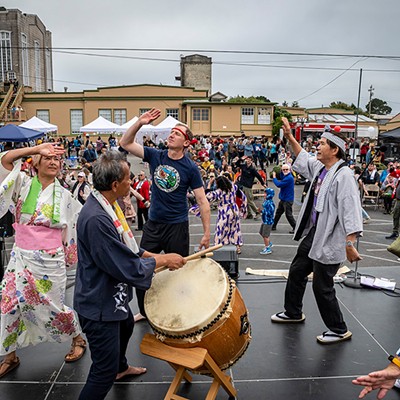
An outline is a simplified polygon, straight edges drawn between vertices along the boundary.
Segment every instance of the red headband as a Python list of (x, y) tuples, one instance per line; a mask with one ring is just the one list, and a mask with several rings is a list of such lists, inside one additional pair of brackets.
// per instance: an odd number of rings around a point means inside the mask
[(175, 126), (173, 129), (173, 130), (177, 130), (179, 132), (184, 136), (186, 140), (190, 140), (188, 135), (187, 132), (185, 132), (181, 129)]

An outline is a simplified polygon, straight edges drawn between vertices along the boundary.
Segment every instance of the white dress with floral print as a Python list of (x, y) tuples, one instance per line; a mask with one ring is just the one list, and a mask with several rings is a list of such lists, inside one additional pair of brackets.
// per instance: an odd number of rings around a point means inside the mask
[(7, 354), (17, 349), (47, 341), (54, 342), (60, 342), (68, 340), (78, 335), (81, 331), (74, 311), (64, 304), (66, 281), (66, 268), (75, 264), (77, 260), (76, 231), (75, 226), (81, 206), (71, 195), (68, 191), (62, 188), (60, 198), (60, 223), (52, 223), (53, 207), (54, 184), (50, 185), (39, 194), (36, 210), (34, 214), (20, 214), (23, 202), (29, 192), (31, 178), (19, 172), (19, 163), (16, 164), (12, 172), (5, 170), (0, 161), (0, 216), (5, 214), (8, 209), (14, 213), (16, 222), (22, 224), (48, 227), (62, 230), (62, 238), (63, 246), (49, 250), (24, 250), (14, 244), (1, 286), (0, 354)]

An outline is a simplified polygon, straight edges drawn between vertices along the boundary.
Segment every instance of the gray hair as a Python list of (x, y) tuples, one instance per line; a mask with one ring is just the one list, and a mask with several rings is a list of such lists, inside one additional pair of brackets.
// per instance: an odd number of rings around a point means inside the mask
[(124, 154), (118, 151), (113, 150), (103, 153), (93, 165), (93, 187), (99, 191), (109, 191), (112, 187), (112, 183), (116, 181), (121, 182), (125, 175), (124, 166), (127, 162)]

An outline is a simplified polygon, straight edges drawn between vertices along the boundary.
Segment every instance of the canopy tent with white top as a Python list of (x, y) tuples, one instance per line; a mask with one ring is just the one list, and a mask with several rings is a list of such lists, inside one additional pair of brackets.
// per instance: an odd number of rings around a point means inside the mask
[(135, 116), (134, 117), (122, 125), (118, 129), (119, 132), (126, 132), (133, 124), (137, 122), (138, 118), (139, 117)]
[(44, 121), (35, 116), (34, 116), (27, 121), (19, 125), (20, 126), (24, 128), (31, 129), (44, 133), (53, 132), (58, 130), (58, 126)]
[(157, 144), (162, 140), (165, 141), (170, 133), (172, 128), (181, 122), (173, 117), (172, 116), (168, 116), (156, 126), (150, 125), (144, 125), (138, 132), (136, 136), (136, 140), (139, 144), (143, 142), (143, 137), (145, 136), (149, 138)]
[(120, 131), (120, 125), (114, 123), (108, 120), (101, 116), (98, 117), (98, 118), (86, 125), (80, 128), (80, 132), (112, 132), (116, 132)]

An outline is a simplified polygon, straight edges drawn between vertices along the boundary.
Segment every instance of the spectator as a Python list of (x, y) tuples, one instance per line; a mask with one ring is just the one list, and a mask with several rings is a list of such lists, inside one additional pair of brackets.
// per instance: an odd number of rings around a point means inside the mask
[(270, 239), (271, 230), (274, 223), (275, 205), (273, 201), (274, 195), (274, 190), (271, 188), (265, 188), (265, 199), (263, 203), (262, 216), (262, 223), (259, 232), (263, 239), (264, 243), (264, 249), (259, 254), (266, 255), (272, 253), (272, 243)]
[(254, 202), (254, 198), (252, 190), (253, 185), (256, 177), (263, 186), (265, 183), (260, 175), (256, 170), (252, 162), (252, 157), (246, 157), (240, 165), (241, 170), (241, 174), (238, 182), (238, 186), (243, 189), (247, 199), (247, 219), (253, 218), (252, 211), (254, 215), (254, 219), (259, 219), (260, 212)]
[(277, 227), (279, 221), (283, 213), (285, 213), (286, 218), (291, 226), (291, 230), (289, 233), (293, 234), (295, 228), (296, 222), (293, 216), (293, 210), (292, 210), (294, 199), (294, 184), (295, 186), (294, 178), (291, 172), (291, 167), (287, 164), (283, 164), (280, 175), (280, 180), (277, 179), (275, 171), (273, 171), (273, 181), (276, 186), (280, 188), (279, 199), (280, 199), (276, 213), (272, 230), (275, 231)]

